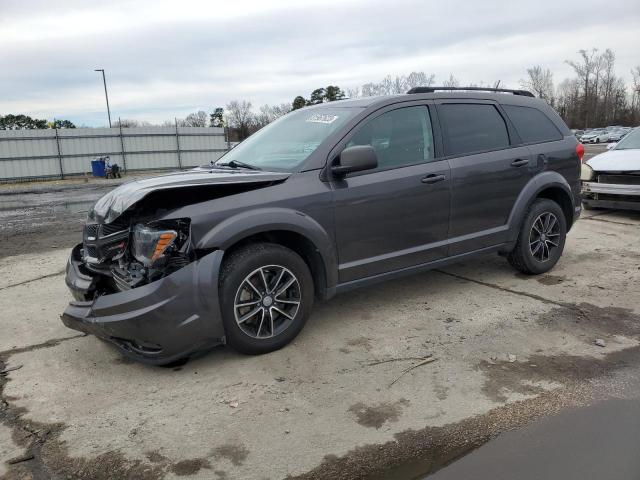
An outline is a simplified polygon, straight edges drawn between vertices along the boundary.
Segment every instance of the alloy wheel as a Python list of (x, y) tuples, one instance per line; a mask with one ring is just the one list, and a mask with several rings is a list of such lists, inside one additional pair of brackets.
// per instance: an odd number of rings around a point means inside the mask
[(260, 339), (271, 338), (281, 333), (291, 325), (300, 307), (302, 299), (300, 283), (294, 274), (287, 268), (277, 265), (268, 265), (256, 269), (244, 278), (237, 290), (234, 301), (234, 312), (236, 323), (245, 334), (253, 338)]
[(552, 252), (559, 247), (560, 225), (556, 216), (550, 212), (544, 212), (538, 216), (533, 223), (530, 231), (529, 240), (530, 250), (533, 257), (540, 262), (545, 262), (549, 260)]

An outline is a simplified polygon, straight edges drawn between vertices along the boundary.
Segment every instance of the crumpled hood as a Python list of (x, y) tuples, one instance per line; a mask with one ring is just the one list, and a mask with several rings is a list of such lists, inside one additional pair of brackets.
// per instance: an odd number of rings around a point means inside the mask
[(611, 150), (595, 156), (586, 162), (594, 171), (640, 171), (640, 149), (629, 149), (627, 150)]
[(141, 200), (150, 193), (155, 191), (207, 186), (235, 184), (268, 183), (276, 181), (282, 181), (289, 177), (291, 173), (257, 171), (242, 169), (219, 169), (197, 168), (189, 171), (172, 173), (145, 179), (133, 181), (122, 184), (99, 199), (89, 213), (91, 217), (109, 224), (130, 207)]

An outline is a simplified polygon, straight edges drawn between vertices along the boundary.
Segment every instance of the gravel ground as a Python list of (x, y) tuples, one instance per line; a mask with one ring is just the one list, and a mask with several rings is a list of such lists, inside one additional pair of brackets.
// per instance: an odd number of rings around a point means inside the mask
[[(7, 478), (158, 479), (178, 477), (212, 479), (346, 478), (415, 478), (438, 469), (502, 433), (573, 407), (583, 407), (605, 398), (629, 398), (637, 389), (623, 388), (622, 382), (638, 382), (640, 365), (640, 213), (589, 211), (570, 232), (563, 258), (551, 273), (537, 277), (518, 276), (501, 257), (493, 256), (356, 291), (319, 304), (301, 335), (288, 348), (260, 357), (241, 356), (224, 346), (176, 368), (154, 368), (130, 362), (107, 344), (63, 327), (58, 317), (70, 299), (61, 274), (70, 245), (78, 240), (83, 212), (54, 210), (37, 225), (15, 213), (8, 228), (3, 216), (2, 244), (9, 253), (0, 258), (0, 371), (12, 370), (0, 375), (0, 474)], [(65, 193), (68, 205), (102, 193), (92, 186)], [(27, 211), (45, 208), (35, 198), (26, 196)], [(1, 207), (0, 213), (15, 212), (17, 207)], [(605, 348), (594, 345), (596, 337), (605, 340)], [(430, 355), (434, 362), (421, 362)]]
[(0, 252), (0, 259), (15, 255), (37, 252), (54, 248), (69, 247), (80, 241), (82, 228), (88, 211), (95, 201), (112, 189), (124, 182), (151, 176), (161, 172), (144, 172), (124, 176), (122, 179), (78, 178), (41, 182), (8, 184), (0, 185), (0, 240), (4, 248)]

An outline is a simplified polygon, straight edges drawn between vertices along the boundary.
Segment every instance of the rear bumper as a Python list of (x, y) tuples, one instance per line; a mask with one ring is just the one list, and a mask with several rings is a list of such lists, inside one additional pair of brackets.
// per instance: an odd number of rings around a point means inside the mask
[(60, 318), (67, 327), (97, 336), (118, 346), (123, 353), (140, 361), (152, 364), (167, 364), (200, 350), (224, 343), (224, 333), (218, 300), (218, 275), (224, 251), (215, 251), (171, 274), (152, 283), (127, 291), (90, 298), (95, 287), (96, 277), (84, 269), (79, 258), (79, 245), (73, 249), (67, 265), (66, 283), (77, 300), (71, 302)]

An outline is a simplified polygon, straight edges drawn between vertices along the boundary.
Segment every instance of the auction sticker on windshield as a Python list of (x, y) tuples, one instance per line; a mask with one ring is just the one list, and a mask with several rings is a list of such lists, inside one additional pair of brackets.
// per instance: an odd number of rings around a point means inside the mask
[(329, 124), (333, 123), (339, 117), (336, 115), (319, 114), (315, 114), (307, 118), (306, 122)]

